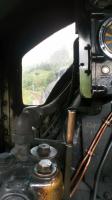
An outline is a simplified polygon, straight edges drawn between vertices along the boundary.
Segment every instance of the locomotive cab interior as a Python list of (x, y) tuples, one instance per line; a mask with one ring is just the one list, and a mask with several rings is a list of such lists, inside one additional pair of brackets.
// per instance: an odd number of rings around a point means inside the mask
[[(112, 97), (112, 0), (78, 0), (61, 2), (55, 1), (17, 0), (0, 0), (0, 22), (1, 26), (0, 31), (0, 78), (1, 82), (0, 87), (0, 200), (83, 200), (112, 200)], [(71, 51), (67, 54), (65, 49), (65, 56), (61, 51), (53, 55), (58, 64), (58, 68), (55, 63), (49, 64), (44, 60), (48, 52), (52, 53), (52, 48), (45, 46), (42, 51), (42, 62), (38, 70), (34, 65), (33, 68), (35, 75), (32, 75), (31, 69), (24, 73), (22, 61), (25, 55), (32, 49), (57, 32), (62, 34), (61, 30), (71, 27), (73, 32), (72, 36), (73, 38)], [(44, 88), (44, 97), (40, 98), (40, 93), (39, 83), (49, 83), (48, 78), (53, 82), (47, 85), (47, 92), (42, 84), (41, 88)], [(63, 44), (69, 41), (71, 36), (68, 34)], [(32, 99), (34, 103), (30, 101), (25, 103), (24, 100), (24, 94), (26, 99)], [(23, 95), (23, 86), (27, 83), (27, 89)], [(54, 50), (60, 44), (55, 41)], [(43, 98), (43, 102), (38, 101), (37, 96), (41, 99)], [(33, 82), (35, 77), (35, 84), (31, 86), (32, 81)], [(69, 65), (69, 55), (72, 59)], [(66, 69), (62, 66), (65, 61)], [(42, 74), (45, 66), (44, 77)], [(52, 74), (49, 70), (53, 69)], [(26, 82), (22, 81), (24, 77)], [(38, 56), (37, 61), (41, 58)]]

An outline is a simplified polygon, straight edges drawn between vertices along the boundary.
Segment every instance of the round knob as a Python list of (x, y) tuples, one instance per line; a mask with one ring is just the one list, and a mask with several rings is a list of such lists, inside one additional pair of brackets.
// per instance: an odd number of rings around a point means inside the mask
[(37, 165), (37, 172), (40, 174), (48, 174), (52, 173), (52, 162), (51, 161), (47, 159), (44, 159), (40, 161)]
[(50, 153), (50, 146), (47, 144), (41, 144), (39, 145), (37, 150), (40, 157), (48, 157)]

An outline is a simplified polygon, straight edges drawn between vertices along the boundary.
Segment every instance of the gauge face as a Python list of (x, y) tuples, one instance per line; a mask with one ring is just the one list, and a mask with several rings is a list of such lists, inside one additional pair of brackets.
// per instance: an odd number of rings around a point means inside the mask
[(99, 40), (100, 46), (102, 50), (108, 57), (112, 59), (112, 18), (110, 18), (104, 22), (101, 27), (99, 33)]

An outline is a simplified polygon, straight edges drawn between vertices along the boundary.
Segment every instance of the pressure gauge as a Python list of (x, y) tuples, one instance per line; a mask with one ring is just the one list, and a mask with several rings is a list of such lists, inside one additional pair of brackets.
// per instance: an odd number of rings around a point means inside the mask
[(105, 55), (106, 55), (110, 58), (112, 59), (112, 18), (110, 18), (106, 20), (102, 25), (99, 32), (99, 43), (101, 48)]

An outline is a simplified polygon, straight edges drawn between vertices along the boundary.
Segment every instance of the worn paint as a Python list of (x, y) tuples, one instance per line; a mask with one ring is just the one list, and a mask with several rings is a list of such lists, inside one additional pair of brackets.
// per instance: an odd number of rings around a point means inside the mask
[(31, 185), (32, 190), (33, 188), (35, 195), (36, 193), (36, 200), (62, 200), (64, 188), (63, 187), (63, 179), (61, 171), (57, 170), (56, 174), (52, 177), (47, 179), (43, 177), (42, 179), (41, 177), (41, 179), (37, 176), (35, 180), (35, 183), (32, 182)]

